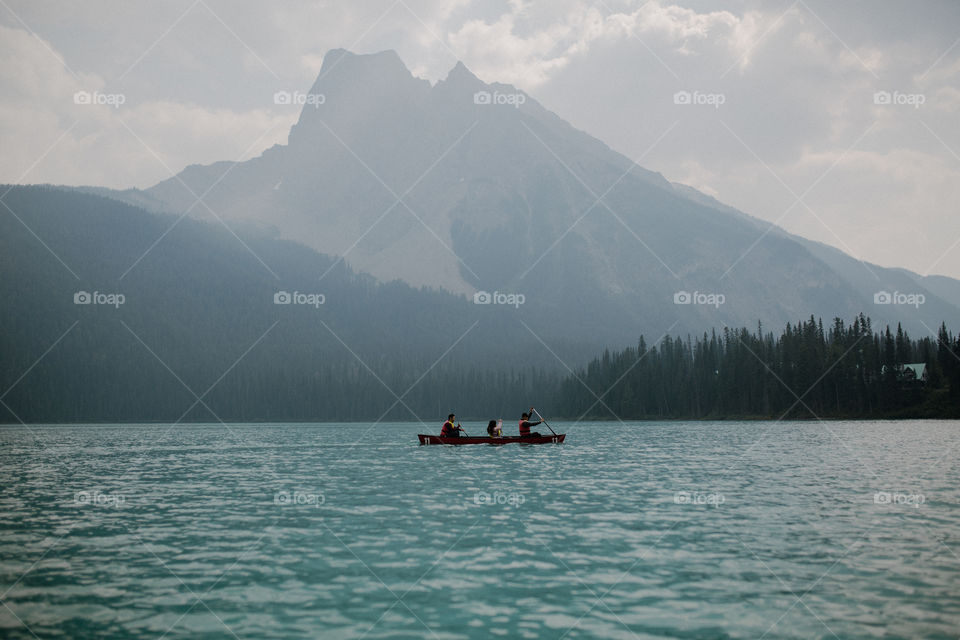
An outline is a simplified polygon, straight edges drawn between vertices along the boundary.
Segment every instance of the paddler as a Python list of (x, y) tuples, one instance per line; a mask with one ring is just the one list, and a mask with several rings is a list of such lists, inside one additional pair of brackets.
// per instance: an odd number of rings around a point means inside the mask
[(448, 417), (447, 421), (443, 424), (440, 435), (442, 437), (460, 437), (462, 429), (459, 425), (455, 423), (455, 414), (451, 413)]
[(530, 421), (529, 419), (533, 411), (533, 407), (531, 407), (529, 412), (522, 413), (519, 423), (519, 433), (521, 437), (529, 437), (533, 436), (537, 437), (541, 435), (537, 432), (531, 433), (531, 427), (541, 424), (542, 421)]

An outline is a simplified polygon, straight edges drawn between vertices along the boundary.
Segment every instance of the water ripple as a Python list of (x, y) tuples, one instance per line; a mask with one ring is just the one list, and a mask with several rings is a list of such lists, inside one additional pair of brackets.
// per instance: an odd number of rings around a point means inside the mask
[(760, 638), (955, 638), (960, 624), (960, 472), (955, 452), (960, 436), (956, 422), (723, 423), (571, 424), (565, 446), (417, 447), (417, 425), (340, 425), (146, 425), (56, 426), (0, 429), (0, 590), (0, 635), (10, 638), (282, 637), (287, 638)]

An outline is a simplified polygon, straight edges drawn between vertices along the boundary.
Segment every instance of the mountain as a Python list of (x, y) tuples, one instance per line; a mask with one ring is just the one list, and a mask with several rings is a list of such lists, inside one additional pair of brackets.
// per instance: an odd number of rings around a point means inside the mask
[[(394, 51), (364, 55), (330, 50), (286, 145), (276, 145), (250, 161), (195, 165), (145, 191), (115, 192), (114, 196), (159, 210), (211, 219), (214, 213), (229, 224), (253, 225), (303, 243), (323, 253), (343, 257), (351, 267), (385, 282), (395, 279), (469, 296), (478, 291), (523, 294), (527, 319), (548, 323), (553, 336), (628, 345), (642, 332), (654, 336), (669, 330), (699, 333), (712, 327), (754, 325), (758, 319), (771, 328), (814, 316), (848, 318), (865, 311), (879, 323), (902, 323), (916, 334), (960, 314), (957, 280), (925, 279), (905, 271), (865, 264), (829, 247), (799, 238), (726, 206), (705, 195), (645, 169), (550, 112), (524, 92), (509, 85), (483, 83), (460, 62), (436, 85), (412, 75)], [(901, 294), (885, 305), (883, 292)]]
[[(38, 186), (3, 186), (4, 204), (17, 215), (0, 215), (0, 375), (0, 422), (164, 421), (339, 420), (423, 420), (436, 429), (449, 411), (476, 418), (509, 416), (553, 390), (561, 372), (557, 361), (508, 315), (445, 292), (414, 288), (400, 282), (380, 283), (302, 245), (252, 232), (231, 233), (220, 226), (154, 213), (96, 195)], [(572, 362), (585, 361), (588, 351), (556, 345)]]

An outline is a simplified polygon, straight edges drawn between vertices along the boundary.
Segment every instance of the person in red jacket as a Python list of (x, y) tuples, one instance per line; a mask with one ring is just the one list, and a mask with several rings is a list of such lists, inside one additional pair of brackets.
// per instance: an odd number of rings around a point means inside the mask
[(542, 421), (531, 422), (529, 419), (533, 410), (533, 406), (529, 409), (531, 413), (523, 412), (519, 424), (519, 433), (521, 437), (540, 436), (540, 432), (531, 432), (531, 427), (541, 424)]
[(442, 437), (458, 437), (461, 435), (462, 429), (458, 424), (455, 424), (455, 414), (449, 414), (447, 421), (443, 424), (440, 435)]

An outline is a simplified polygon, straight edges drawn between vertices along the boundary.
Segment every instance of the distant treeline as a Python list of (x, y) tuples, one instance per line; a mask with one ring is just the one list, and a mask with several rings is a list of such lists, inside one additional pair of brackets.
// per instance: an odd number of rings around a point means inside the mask
[[(848, 325), (838, 318), (825, 330), (822, 322), (814, 319), (787, 326), (779, 337), (758, 327), (756, 331), (729, 328), (693, 339), (664, 338), (658, 345), (648, 345), (642, 336), (637, 347), (604, 354), (561, 384), (556, 407), (568, 418), (618, 419), (799, 418), (828, 417), (960, 417), (960, 342), (942, 324), (936, 337), (912, 339), (900, 328), (875, 331), (863, 313)], [(926, 367), (905, 367), (917, 363)]]

